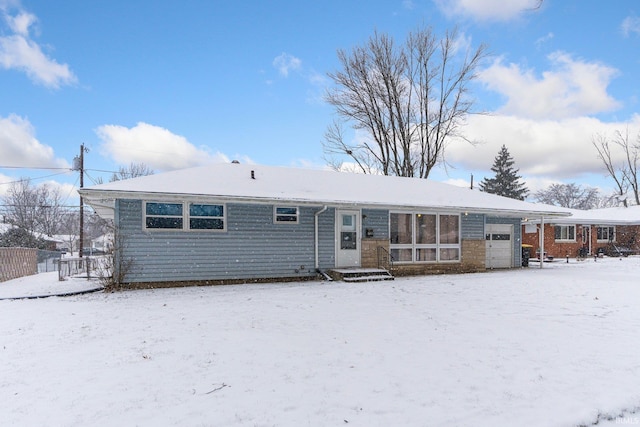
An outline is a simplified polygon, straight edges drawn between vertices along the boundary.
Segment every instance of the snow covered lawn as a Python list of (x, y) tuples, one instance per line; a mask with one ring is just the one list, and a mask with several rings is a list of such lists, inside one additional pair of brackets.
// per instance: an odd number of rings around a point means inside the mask
[(538, 268), (477, 274), (403, 278), (391, 282), (356, 284), (313, 282), (188, 288), (89, 294), (62, 298), (0, 301), (0, 401), (2, 425), (281, 426), (557, 426), (640, 424), (640, 257), (568, 263), (561, 261)]

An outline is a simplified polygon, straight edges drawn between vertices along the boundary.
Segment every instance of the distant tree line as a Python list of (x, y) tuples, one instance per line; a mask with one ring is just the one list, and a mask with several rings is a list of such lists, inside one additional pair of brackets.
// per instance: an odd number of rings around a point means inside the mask
[[(80, 223), (79, 210), (74, 207), (64, 206), (65, 200), (60, 193), (59, 188), (47, 184), (33, 185), (29, 178), (23, 178), (10, 184), (6, 193), (0, 200), (0, 223), (11, 225), (4, 233), (0, 232), (0, 247), (28, 247), (44, 249), (48, 247), (50, 238), (57, 235), (68, 236), (67, 246), (71, 250), (75, 250), (73, 243), (79, 235)], [(111, 229), (111, 225), (94, 214), (85, 211), (84, 220), (85, 235), (87, 239), (95, 238), (106, 233)], [(147, 175), (155, 173), (149, 167), (142, 163), (133, 163), (126, 167), (120, 167), (118, 171), (111, 176), (110, 182)]]

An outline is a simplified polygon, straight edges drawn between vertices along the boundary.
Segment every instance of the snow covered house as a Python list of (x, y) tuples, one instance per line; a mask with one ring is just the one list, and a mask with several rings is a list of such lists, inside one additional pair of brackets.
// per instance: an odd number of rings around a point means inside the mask
[(571, 214), (566, 209), (523, 202), (429, 180), (230, 163), (181, 170), (98, 185), (79, 190), (82, 197), (100, 216), (115, 220), (115, 254), (127, 262), (126, 282), (139, 287), (181, 283), (196, 284), (311, 278), (338, 268), (364, 268), (392, 270), (395, 275), (482, 271), (488, 268), (508, 268), (521, 266), (521, 218), (560, 218)]
[(615, 254), (618, 250), (626, 253), (640, 253), (640, 206), (630, 206), (585, 210), (571, 209), (572, 216), (564, 218), (558, 218), (544, 224), (544, 242), (540, 242), (540, 221), (535, 219), (528, 220), (523, 223), (523, 243), (533, 245), (533, 252), (532, 256), (536, 256), (542, 243), (544, 243), (544, 251), (548, 256), (556, 258), (576, 257), (579, 251), (583, 250), (585, 255), (593, 255), (601, 253)]

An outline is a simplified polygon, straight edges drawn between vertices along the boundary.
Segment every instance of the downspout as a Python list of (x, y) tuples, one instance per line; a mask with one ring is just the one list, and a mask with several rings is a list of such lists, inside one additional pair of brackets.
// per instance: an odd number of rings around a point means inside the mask
[(323, 208), (314, 214), (315, 236), (315, 268), (317, 272), (319, 269), (319, 215), (325, 212), (328, 208), (329, 207), (325, 205)]
[(540, 266), (541, 270), (543, 268), (544, 260), (544, 236), (545, 238), (544, 231), (544, 224), (545, 226), (544, 220), (544, 216), (541, 217), (540, 228), (540, 255), (539, 253)]

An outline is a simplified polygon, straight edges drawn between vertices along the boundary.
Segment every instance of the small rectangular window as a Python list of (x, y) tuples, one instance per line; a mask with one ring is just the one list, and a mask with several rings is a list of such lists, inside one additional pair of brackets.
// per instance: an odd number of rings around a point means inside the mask
[(556, 241), (560, 241), (571, 242), (575, 241), (575, 226), (573, 225), (567, 226), (564, 225), (560, 226), (555, 226), (554, 235)]
[(597, 227), (597, 240), (600, 242), (614, 242), (615, 240), (615, 227)]
[(224, 205), (197, 204), (193, 203), (189, 207), (189, 229), (194, 230), (224, 230)]
[(149, 229), (183, 229), (183, 203), (169, 203), (147, 202), (145, 208), (145, 226)]
[(298, 223), (299, 211), (297, 207), (274, 207), (274, 213), (275, 223)]

